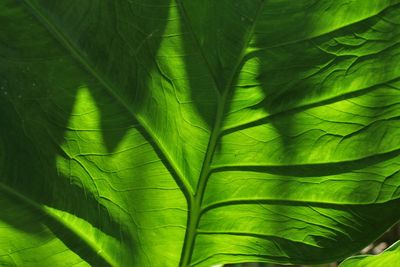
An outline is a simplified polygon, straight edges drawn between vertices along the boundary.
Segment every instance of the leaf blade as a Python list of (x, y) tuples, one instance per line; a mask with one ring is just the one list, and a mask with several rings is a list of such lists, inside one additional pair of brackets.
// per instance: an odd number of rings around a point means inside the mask
[(354, 256), (349, 258), (342, 262), (339, 266), (343, 267), (350, 266), (366, 266), (364, 267), (373, 266), (395, 266), (400, 260), (399, 240), (395, 243), (378, 255), (371, 256), (371, 255)]
[[(0, 14), (10, 28), (6, 33), (14, 48), (0, 46), (1, 59), (0, 70), (12, 95), (1, 97), (1, 125), (10, 130), (0, 134), (0, 150), (1, 182), (74, 223), (81, 235), (92, 230), (97, 245), (110, 256), (110, 265), (150, 266), (205, 265), (224, 262), (263, 261), (287, 263), (319, 262), (345, 256), (380, 234), (386, 226), (398, 220), (399, 177), (398, 172), (398, 66), (396, 62), (399, 37), (395, 24), (398, 18), (397, 0), (366, 3), (355, 0), (344, 6), (342, 1), (312, 5), (312, 1), (283, 5), (290, 16), (282, 17), (279, 12), (283, 1), (181, 1), (178, 6), (168, 0), (98, 3), (71, 1), (57, 5), (43, 1), (32, 1), (84, 56), (95, 75), (89, 74), (36, 22), (24, 23), (28, 14), (16, 3), (6, 0)], [(79, 245), (73, 244), (66, 249), (89, 264), (94, 251), (81, 252)], [(189, 248), (183, 248), (184, 259), (179, 259), (186, 235), (192, 235)], [(56, 242), (68, 240), (58, 228)], [(223, 102), (218, 97), (220, 88), (227, 88)], [(106, 91), (112, 88), (119, 101), (115, 102)], [(42, 255), (20, 253), (21, 260)], [(339, 21), (328, 20), (333, 14), (343, 14)], [(13, 246), (10, 232), (5, 234), (9, 243), (3, 247)], [(15, 8), (26, 15), (10, 15)], [(384, 225), (374, 228), (384, 217), (388, 220)], [(286, 37), (275, 25), (284, 25)], [(140, 118), (142, 127), (132, 117)], [(354, 55), (368, 58), (359, 61)], [(182, 179), (176, 180), (177, 169)], [(196, 217), (193, 224), (187, 217)], [(376, 71), (387, 66), (386, 72)], [(291, 18), (301, 18), (296, 24)]]

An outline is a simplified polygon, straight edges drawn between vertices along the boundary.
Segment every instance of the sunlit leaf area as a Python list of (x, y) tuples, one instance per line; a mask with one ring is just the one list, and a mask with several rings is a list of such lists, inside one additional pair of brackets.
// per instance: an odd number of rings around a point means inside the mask
[(397, 224), (400, 219), (400, 0), (32, 0), (0, 0), (0, 266), (33, 267), (83, 266), (148, 267), (256, 267), (298, 266), (341, 267), (400, 267), (399, 231)]

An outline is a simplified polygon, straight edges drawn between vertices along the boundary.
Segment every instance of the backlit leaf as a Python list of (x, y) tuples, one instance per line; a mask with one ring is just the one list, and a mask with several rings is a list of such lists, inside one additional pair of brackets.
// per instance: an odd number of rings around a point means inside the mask
[(400, 219), (400, 0), (367, 1), (363, 0), (305, 1), (281, 0), (113, 0), (94, 1), (2, 0), (0, 7), (0, 266), (205, 266), (234, 262), (317, 263), (328, 262), (346, 257), (364, 247)]

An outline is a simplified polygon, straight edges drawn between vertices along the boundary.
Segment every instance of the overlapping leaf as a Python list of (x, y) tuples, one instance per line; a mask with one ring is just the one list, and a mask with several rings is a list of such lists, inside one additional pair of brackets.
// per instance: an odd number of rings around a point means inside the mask
[(397, 1), (242, 1), (167, 1), (83, 1), (7, 0), (0, 3), (0, 84), (1, 88), (0, 183), (0, 265), (15, 266), (208, 266), (215, 263), (258, 261), (289, 263), (319, 263), (343, 258), (370, 242), (400, 218), (400, 147), (400, 7)]
[(400, 243), (398, 240), (397, 242), (378, 255), (362, 255), (351, 257), (340, 264), (339, 266), (344, 267), (365, 267), (394, 266), (399, 265), (400, 259)]

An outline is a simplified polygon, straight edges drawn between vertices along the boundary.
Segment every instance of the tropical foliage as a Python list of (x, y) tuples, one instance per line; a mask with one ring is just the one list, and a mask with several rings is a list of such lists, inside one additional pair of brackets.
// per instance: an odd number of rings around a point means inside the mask
[(255, 262), (314, 264), (342, 259), (363, 248), (400, 219), (400, 0), (338, 0), (326, 1), (304, 0), (105, 0), (99, 1), (1, 0), (0, 6), (0, 266), (209, 266), (222, 263)]

